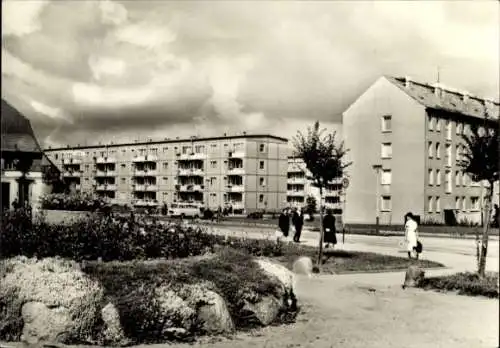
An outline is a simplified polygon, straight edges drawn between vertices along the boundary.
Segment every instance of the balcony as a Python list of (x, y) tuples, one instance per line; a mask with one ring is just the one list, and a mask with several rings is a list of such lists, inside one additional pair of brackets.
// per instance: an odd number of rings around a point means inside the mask
[(98, 184), (96, 187), (96, 191), (115, 191), (117, 188), (118, 187), (114, 184)]
[(144, 170), (135, 169), (133, 173), (133, 176), (137, 177), (141, 177), (156, 176), (158, 173), (156, 169), (142, 169)]
[(81, 171), (67, 171), (63, 172), (63, 177), (80, 177), (81, 175)]
[(296, 196), (298, 197), (305, 196), (305, 191), (303, 190), (287, 190), (287, 196)]
[(306, 178), (304, 177), (291, 177), (293, 178), (288, 178), (287, 181), (289, 183), (297, 183), (304, 184), (306, 180)]
[(156, 162), (158, 159), (159, 158), (155, 155), (141, 155), (139, 156), (135, 156), (132, 161), (135, 163), (140, 162)]
[(134, 199), (133, 201), (133, 205), (136, 206), (144, 206), (142, 207), (151, 206), (157, 206), (158, 204), (158, 202), (154, 200), (140, 199)]
[(204, 170), (200, 168), (179, 168), (178, 171), (178, 176), (204, 176)]
[(96, 163), (106, 164), (104, 163), (115, 163), (116, 161), (116, 159), (112, 157), (102, 156), (98, 157), (97, 156)]
[(106, 170), (96, 170), (94, 176), (97, 177), (113, 177), (117, 175), (117, 173), (116, 171)]
[(227, 187), (227, 191), (230, 192), (244, 192), (245, 188), (244, 185), (240, 184), (242, 185), (228, 185)]
[(62, 159), (62, 164), (70, 165), (73, 164), (75, 165), (83, 163), (82, 162), (82, 160), (78, 158), (72, 158), (68, 159)]
[(245, 151), (243, 150), (238, 150), (234, 151), (229, 151), (228, 154), (228, 158), (244, 158), (245, 156)]
[(176, 189), (181, 192), (199, 192), (203, 191), (205, 187), (204, 185), (196, 184), (185, 184), (183, 185), (176, 185)]
[(339, 191), (333, 190), (325, 190), (324, 197), (338, 197), (339, 195)]
[(244, 175), (245, 173), (245, 172), (244, 168), (240, 167), (235, 167), (231, 168), (228, 168), (228, 175)]
[(207, 158), (207, 154), (203, 153), (185, 153), (187, 154), (178, 153), (177, 156), (178, 160), (184, 161), (197, 160), (204, 160)]

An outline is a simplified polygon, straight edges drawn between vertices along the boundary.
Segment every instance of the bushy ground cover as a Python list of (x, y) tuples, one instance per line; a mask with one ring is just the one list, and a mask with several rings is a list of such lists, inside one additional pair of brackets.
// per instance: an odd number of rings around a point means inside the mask
[(95, 211), (109, 206), (105, 200), (99, 197), (87, 194), (81, 193), (63, 194), (65, 193), (54, 193), (52, 194), (48, 194), (41, 197), (41, 205), (42, 209), (60, 210), (73, 211)]
[(499, 298), (499, 272), (491, 272), (486, 274), (485, 277), (481, 277), (476, 273), (465, 272), (450, 275), (435, 277), (424, 278), (418, 285), (420, 287), (429, 290), (433, 290), (449, 292), (456, 292), (460, 295), (477, 296), (483, 296), (491, 298)]

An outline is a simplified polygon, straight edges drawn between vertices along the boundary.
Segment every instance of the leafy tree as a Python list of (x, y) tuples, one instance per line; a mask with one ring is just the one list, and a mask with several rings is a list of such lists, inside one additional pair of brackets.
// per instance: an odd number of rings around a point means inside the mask
[(313, 213), (314, 215), (317, 211), (317, 201), (315, 197), (311, 195), (309, 195), (306, 199), (306, 214), (307, 212), (310, 216), (312, 221), (313, 217)]
[(313, 186), (319, 188), (320, 194), (319, 210), (320, 212), (320, 231), (319, 250), (317, 263), (319, 268), (322, 259), (324, 234), (323, 225), (323, 192), (326, 186), (335, 180), (346, 176), (346, 169), (350, 166), (352, 162), (345, 162), (345, 156), (348, 150), (344, 148), (344, 143), (337, 144), (335, 140), (336, 132), (325, 134), (326, 129), (320, 129), (320, 125), (317, 120), (313, 126), (308, 128), (306, 135), (299, 131), (293, 139), (293, 143), (295, 148), (295, 155), (302, 159), (311, 175), (306, 178), (311, 181)]
[(488, 246), (488, 236), (490, 221), (491, 208), (495, 182), (499, 181), (499, 146), (498, 123), (485, 120), (484, 126), (480, 127), (476, 124), (471, 126), (471, 130), (470, 134), (464, 134), (462, 137), (465, 143), (465, 151), (462, 158), (458, 163), (464, 173), (468, 175), (476, 182), (486, 181), (488, 184), (485, 195), (483, 231), (481, 245), (481, 251), (478, 250), (478, 272), (480, 276), (485, 276), (487, 250)]

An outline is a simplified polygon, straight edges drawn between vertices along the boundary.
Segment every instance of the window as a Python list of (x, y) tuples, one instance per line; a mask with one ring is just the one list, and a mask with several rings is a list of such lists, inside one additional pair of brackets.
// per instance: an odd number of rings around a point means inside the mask
[(163, 165), (163, 169), (168, 169), (168, 162), (164, 162)]
[(381, 146), (381, 157), (384, 158), (391, 158), (392, 156), (392, 147), (391, 143), (383, 143)]
[(259, 152), (264, 152), (265, 150), (265, 144), (260, 144), (259, 147)]
[(433, 158), (433, 147), (432, 142), (428, 142), (428, 156), (429, 158)]
[(166, 153), (168, 151), (168, 147), (163, 147), (162, 151), (163, 149), (163, 153)]
[(55, 154), (55, 158), (57, 161), (58, 157), (58, 154)]
[(124, 184), (126, 183), (126, 178), (121, 178), (121, 183)]
[(434, 198), (431, 196), (429, 196), (428, 199), (428, 212), (433, 212), (434, 210)]
[(390, 115), (386, 115), (382, 117), (382, 132), (391, 132), (392, 130), (392, 116)]
[(439, 159), (441, 158), (441, 147), (440, 143), (436, 143), (436, 158)]
[(85, 170), (89, 170), (89, 166), (87, 163), (85, 166)]
[(126, 168), (126, 164), (121, 164), (121, 168), (124, 169)]
[(446, 147), (446, 164), (447, 166), (451, 166), (452, 164), (452, 150), (451, 145), (447, 144)]
[(389, 196), (382, 196), (381, 199), (381, 211), (386, 212), (391, 211), (392, 207), (391, 201), (391, 197)]
[(457, 162), (461, 160), (461, 145), (456, 145), (455, 160)]
[(158, 152), (158, 148), (151, 148), (150, 151), (152, 154), (157, 155)]
[(435, 210), (437, 213), (441, 212), (440, 201), (440, 197), (436, 197), (435, 204)]
[(259, 177), (259, 185), (261, 186), (265, 186), (265, 180), (262, 176), (260, 179)]
[(218, 178), (214, 177), (211, 177), (210, 180), (210, 185), (212, 186), (216, 184), (216, 179)]
[(451, 171), (446, 171), (445, 176), (445, 187), (446, 193), (451, 193), (452, 191), (452, 175)]
[(196, 146), (195, 147), (195, 153), (204, 153), (205, 149), (206, 148), (202, 145), (198, 145)]
[(265, 195), (261, 194), (259, 196), (259, 201), (261, 204), (264, 200), (264, 196)]
[(259, 169), (264, 169), (264, 161), (260, 161), (259, 164)]
[(463, 130), (463, 125), (462, 123), (458, 123), (457, 121), (456, 130), (456, 134), (458, 135), (462, 134)]
[(211, 168), (216, 168), (217, 166), (217, 161), (213, 160), (209, 162), (211, 163), (210, 164)]
[(446, 126), (445, 124), (446, 134), (446, 138), (447, 140), (451, 140), (452, 138), (452, 122), (450, 120), (446, 120)]
[(467, 186), (468, 184), (468, 175), (465, 173), (463, 173), (462, 176), (462, 186)]
[(434, 118), (432, 116), (428, 116), (428, 129), (431, 131), (435, 130), (434, 129)]
[(122, 149), (122, 153), (126, 153), (126, 149)]
[(382, 173), (381, 181), (381, 185), (391, 185), (392, 181), (392, 174), (391, 170), (383, 170)]
[(461, 173), (460, 171), (456, 171), (455, 182), (455, 184), (457, 187), (460, 186), (461, 182)]
[(168, 183), (168, 177), (163, 177), (163, 183), (166, 184)]
[(479, 197), (471, 197), (471, 210), (473, 211), (477, 211), (481, 210), (479, 208)]
[(434, 171), (431, 169), (429, 169), (428, 172), (428, 179), (429, 185), (434, 185)]
[(441, 121), (440, 119), (436, 119), (436, 131), (440, 132), (441, 130)]
[(467, 202), (465, 197), (462, 197), (462, 210), (465, 211), (467, 210), (466, 202)]
[(456, 210), (460, 210), (461, 206), (461, 204), (460, 197), (456, 197), (455, 200), (455, 208)]
[(441, 184), (441, 172), (440, 170), (436, 170), (436, 186), (440, 186)]

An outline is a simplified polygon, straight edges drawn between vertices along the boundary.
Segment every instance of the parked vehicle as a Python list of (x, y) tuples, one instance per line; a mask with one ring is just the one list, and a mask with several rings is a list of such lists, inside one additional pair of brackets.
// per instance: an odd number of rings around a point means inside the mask
[(169, 208), (169, 216), (173, 217), (188, 218), (192, 218), (196, 219), (202, 216), (202, 210), (200, 206), (194, 204), (178, 203), (173, 203)]

